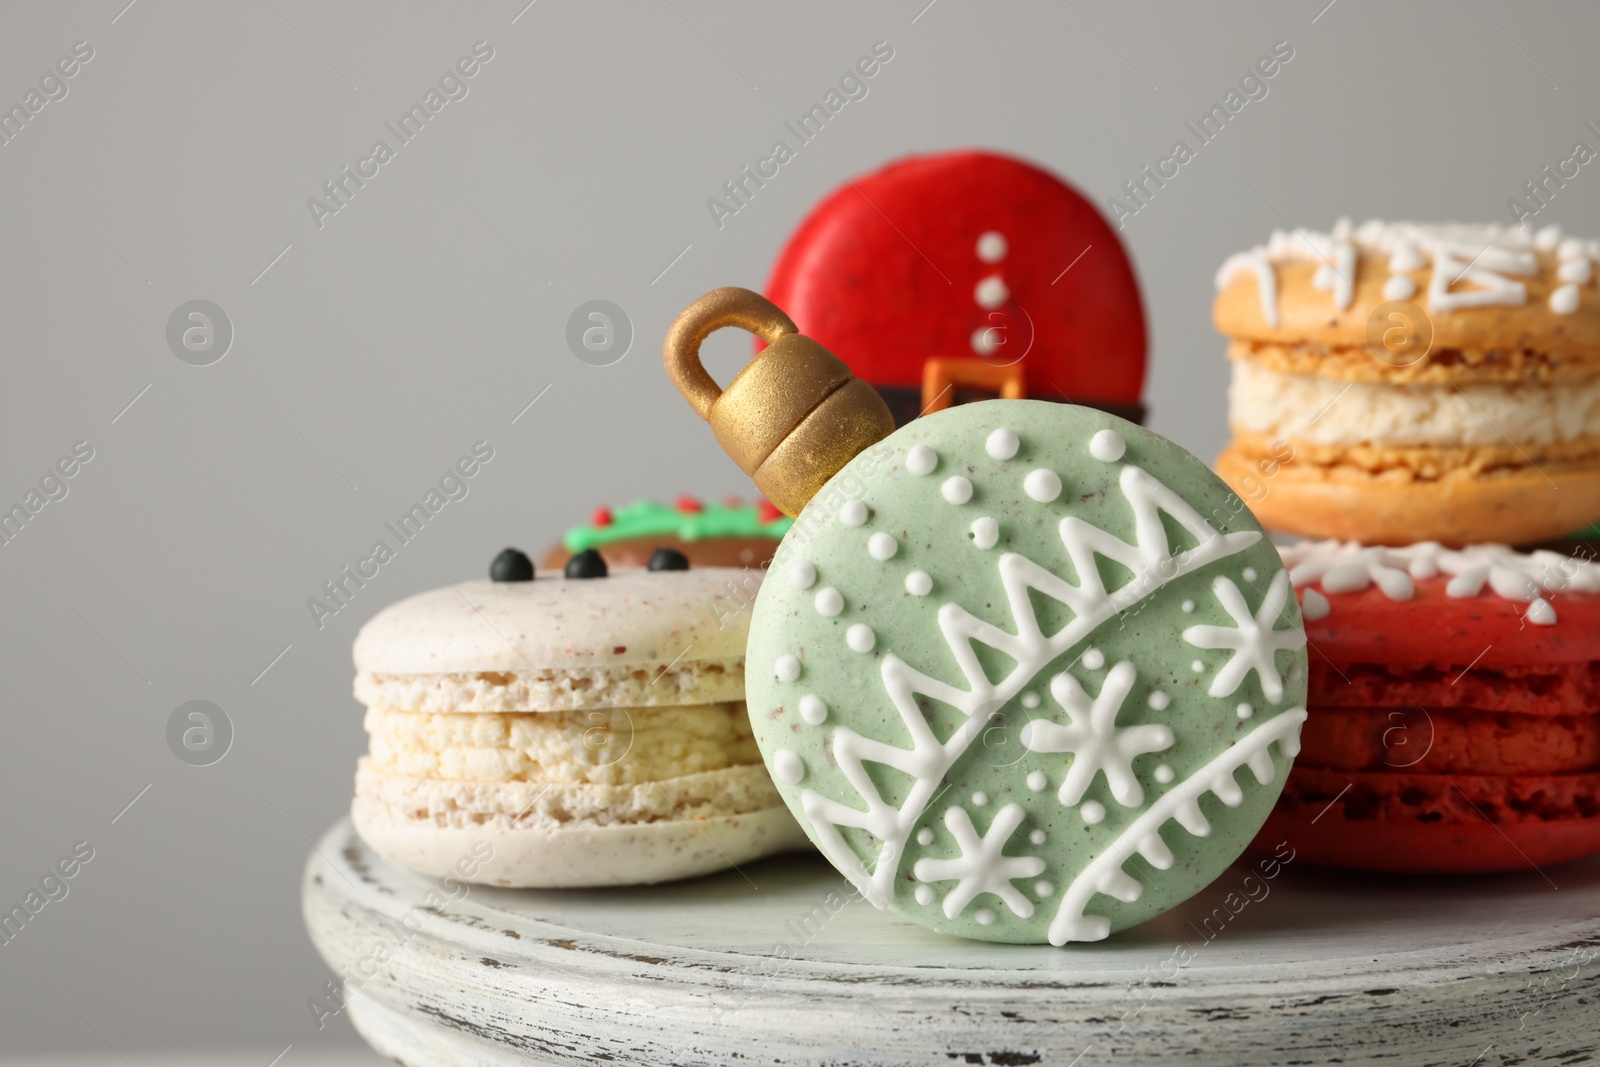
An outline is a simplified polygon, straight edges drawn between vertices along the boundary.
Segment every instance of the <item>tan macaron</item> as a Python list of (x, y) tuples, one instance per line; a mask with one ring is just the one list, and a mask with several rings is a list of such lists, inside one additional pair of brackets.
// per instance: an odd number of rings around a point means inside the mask
[(385, 609), (364, 626), (355, 641), (356, 697), (366, 704), (370, 751), (359, 763), (352, 817), (357, 830), (378, 853), (419, 872), (443, 877), (466, 856), (476, 861), (475, 881), (508, 886), (562, 887), (649, 883), (707, 873), (806, 844), (763, 767), (745, 711), (743, 656), (757, 574), (734, 569), (699, 568), (675, 571), (628, 570), (589, 580), (548, 575), (521, 582), (467, 581), (412, 597)]
[(1279, 231), (1266, 245), (1229, 258), (1218, 275), (1214, 320), (1231, 341), (1230, 442), (1217, 468), (1267, 526), (1303, 535), (1399, 545), (1428, 539), (1456, 545), (1486, 541), (1529, 543), (1559, 536), (1600, 517), (1600, 293), (1595, 285), (1600, 242), (1565, 237), (1554, 226), (1534, 233), (1496, 227), (1372, 222), (1353, 227), (1343, 221), (1329, 234)]

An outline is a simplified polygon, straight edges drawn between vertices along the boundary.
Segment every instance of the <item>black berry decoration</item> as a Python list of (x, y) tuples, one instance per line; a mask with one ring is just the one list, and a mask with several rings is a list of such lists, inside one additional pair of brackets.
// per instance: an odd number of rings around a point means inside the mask
[(603, 578), (608, 575), (608, 568), (603, 558), (597, 550), (590, 548), (575, 555), (567, 561), (564, 570), (564, 577), (571, 579), (582, 579)]
[(654, 550), (648, 562), (648, 571), (686, 571), (690, 569), (690, 563), (684, 554), (674, 548), (662, 547)]
[(491, 579), (496, 582), (520, 582), (533, 580), (535, 575), (534, 565), (528, 556), (517, 549), (508, 547), (498, 554), (492, 563), (489, 571)]

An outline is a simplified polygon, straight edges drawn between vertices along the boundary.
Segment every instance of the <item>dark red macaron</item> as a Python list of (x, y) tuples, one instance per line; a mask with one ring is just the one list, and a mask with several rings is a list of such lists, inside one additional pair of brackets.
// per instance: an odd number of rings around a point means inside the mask
[[(1140, 293), (1131, 263), (1117, 235), (1092, 203), (1053, 174), (1019, 159), (982, 151), (961, 151), (908, 158), (844, 183), (811, 211), (783, 249), (768, 280), (767, 295), (808, 334), (842, 358), (857, 376), (880, 388), (900, 418), (897, 395), (921, 396), (928, 360), (960, 361), (993, 368), (1014, 368), (1027, 397), (1087, 403), (1137, 418), (1146, 369), (1146, 329)], [(973, 380), (992, 389), (994, 377), (980, 374)]]
[(1521, 554), (1494, 545), (1453, 551), (1429, 544), (1400, 548), (1367, 548), (1331, 543), (1288, 545), (1282, 550), (1302, 599), (1310, 658), (1308, 710), (1300, 757), (1258, 843), (1287, 840), (1310, 862), (1367, 870), (1466, 873), (1543, 867), (1600, 852), (1600, 566), (1550, 553)]

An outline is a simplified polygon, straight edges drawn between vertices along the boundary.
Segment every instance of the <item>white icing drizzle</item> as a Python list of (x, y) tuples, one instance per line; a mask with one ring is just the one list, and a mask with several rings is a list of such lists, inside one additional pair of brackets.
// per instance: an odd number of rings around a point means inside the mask
[(1116, 430), (1102, 429), (1092, 435), (1089, 444), (1089, 451), (1093, 457), (1104, 462), (1115, 462), (1121, 460), (1126, 452), (1126, 442)]
[(907, 452), (906, 463), (907, 471), (914, 475), (923, 476), (929, 474), (936, 468), (938, 461), (937, 453), (930, 447), (924, 444), (913, 445)]
[(999, 529), (997, 520), (991, 517), (983, 517), (974, 521), (970, 527), (973, 537), (973, 543), (977, 548), (985, 550), (995, 547), (998, 541)]
[(1262, 249), (1249, 252), (1237, 253), (1225, 260), (1215, 276), (1215, 285), (1219, 291), (1227, 286), (1236, 275), (1245, 271), (1251, 271), (1256, 277), (1262, 314), (1268, 325), (1275, 330), (1279, 323), (1277, 286), (1275, 269)]
[(813, 694), (808, 694), (801, 697), (799, 704), (799, 711), (802, 718), (805, 722), (813, 726), (822, 724), (827, 719), (827, 706), (820, 698)]
[(947, 478), (941, 485), (941, 495), (946, 502), (955, 505), (961, 505), (966, 503), (971, 499), (973, 488), (970, 480), (960, 475)]
[(1301, 596), (1301, 603), (1303, 619), (1309, 622), (1315, 622), (1327, 617), (1331, 610), (1331, 606), (1325, 595), (1314, 589), (1305, 589)]
[(1386, 281), (1382, 293), (1387, 301), (1409, 300), (1417, 292), (1417, 287), (1413, 279), (1404, 274), (1393, 274)]
[[(845, 726), (832, 726), (830, 735), (836, 766), (858, 795), (859, 804), (836, 800), (808, 788), (801, 791), (801, 807), (820, 849), (876, 908), (889, 906), (910, 835), (942, 787), (943, 778), (992, 721), (989, 712), (1025, 690), (1048, 665), (1087, 639), (1094, 630), (1175, 580), (1253, 547), (1262, 537), (1255, 531), (1219, 532), (1182, 496), (1138, 466), (1126, 463), (1119, 471), (1118, 485), (1132, 512), (1133, 543), (1073, 516), (1063, 517), (1056, 526), (1077, 585), (1019, 553), (1003, 552), (995, 562), (1016, 632), (987, 623), (956, 603), (941, 603), (935, 615), (950, 657), (963, 677), (965, 688), (928, 676), (889, 651), (882, 654), (879, 671), (884, 690), (911, 742), (906, 748), (869, 738)], [(949, 705), (966, 717), (945, 740), (938, 738), (919, 707), (918, 694)], [(898, 805), (883, 798), (868, 763), (887, 765), (914, 780)], [(1067, 607), (1071, 617), (1054, 634), (1043, 633), (1033, 602), (1034, 591)], [(871, 871), (840, 832), (847, 827), (864, 830), (881, 841)], [(1008, 656), (1015, 666), (1001, 679), (992, 680), (977, 656), (976, 642)], [(1109, 559), (1134, 576), (1109, 591), (1096, 557)], [(1191, 536), (1194, 545), (1175, 554), (1165, 526), (1168, 518)]]
[(868, 519), (868, 508), (863, 500), (848, 500), (839, 508), (838, 517), (843, 524), (850, 527), (861, 527)]
[(814, 607), (819, 614), (825, 617), (835, 617), (840, 614), (843, 608), (843, 597), (836, 588), (830, 586), (819, 590), (814, 598)]
[(891, 534), (879, 531), (871, 535), (867, 542), (867, 551), (872, 558), (879, 561), (886, 561), (894, 557), (898, 550), (898, 542)]
[(1020, 444), (1019, 436), (1014, 431), (1005, 427), (994, 429), (988, 436), (985, 443), (986, 453), (995, 460), (1009, 460), (1017, 454)]
[(1119, 728), (1114, 722), (1137, 676), (1133, 664), (1125, 659), (1109, 670), (1099, 695), (1091, 700), (1075, 678), (1062, 672), (1050, 680), (1050, 695), (1070, 718), (1067, 726), (1039, 718), (1022, 727), (1018, 738), (1029, 751), (1042, 754), (1071, 753), (1073, 757), (1058, 791), (1058, 801), (1067, 806), (1078, 805), (1097, 774), (1103, 774), (1114, 800), (1127, 808), (1143, 804), (1143, 790), (1132, 764), (1139, 755), (1166, 750), (1175, 742), (1172, 729), (1161, 723)]
[[(1542, 594), (1579, 593), (1600, 594), (1600, 563), (1545, 550), (1524, 553), (1503, 545), (1481, 544), (1452, 550), (1432, 541), (1401, 547), (1365, 546), (1358, 543), (1329, 540), (1277, 546), (1296, 588), (1319, 585), (1325, 594), (1355, 593), (1375, 583), (1390, 600), (1407, 601), (1414, 597), (1414, 580), (1450, 575), (1445, 591), (1453, 599), (1479, 596), (1486, 587), (1504, 600), (1534, 604), (1525, 615), (1529, 622), (1549, 626), (1557, 621), (1556, 612)], [(1325, 616), (1332, 607), (1313, 589), (1307, 589), (1301, 608), (1312, 621)], [(1323, 603), (1313, 606), (1310, 596), (1317, 596)]]
[(1058, 474), (1052, 470), (1041, 468), (1032, 471), (1024, 478), (1023, 487), (1026, 494), (1032, 499), (1041, 503), (1050, 503), (1060, 496), (1062, 489), (1062, 483)]
[(787, 749), (780, 749), (773, 755), (772, 766), (773, 777), (785, 784), (798, 784), (805, 777), (805, 769), (802, 759), (794, 752)]
[(1350, 239), (1351, 224), (1348, 218), (1342, 218), (1336, 222), (1331, 238), (1331, 259), (1326, 259), (1317, 269), (1311, 282), (1314, 289), (1332, 291), (1335, 307), (1341, 310), (1348, 308), (1353, 301), (1357, 262), (1356, 250)]
[[(1273, 783), (1277, 769), (1269, 748), (1275, 742), (1286, 759), (1298, 754), (1300, 729), (1307, 716), (1305, 709), (1296, 707), (1270, 718), (1207, 763), (1194, 774), (1161, 795), (1123, 830), (1112, 844), (1086, 865), (1067, 887), (1048, 932), (1049, 943), (1060, 947), (1069, 941), (1103, 940), (1111, 930), (1107, 917), (1085, 914), (1093, 895), (1101, 892), (1128, 903), (1141, 897), (1144, 886), (1121, 869), (1135, 851), (1157, 870), (1168, 870), (1175, 858), (1161, 837), (1160, 828), (1173, 821), (1193, 836), (1208, 837), (1211, 827), (1198, 802), (1208, 793), (1217, 796), (1228, 808), (1240, 805), (1244, 795), (1233, 775), (1247, 765), (1262, 786)], [(1156, 770), (1160, 781), (1163, 765)]]
[(913, 873), (919, 881), (928, 882), (955, 880), (957, 884), (943, 898), (943, 912), (947, 919), (955, 919), (979, 894), (988, 893), (997, 897), (1019, 918), (1029, 918), (1034, 912), (1034, 904), (1010, 883), (1016, 879), (1033, 877), (1043, 872), (1046, 864), (1042, 858), (1030, 856), (1005, 856), (1002, 849), (1025, 818), (1024, 808), (1012, 802), (997, 812), (987, 832), (980, 837), (967, 811), (959, 805), (952, 805), (944, 812), (944, 822), (961, 854), (949, 859), (922, 858), (915, 863)]
[(1276, 654), (1280, 651), (1297, 652), (1306, 646), (1304, 630), (1294, 626), (1278, 629), (1276, 625), (1289, 599), (1291, 587), (1289, 573), (1282, 569), (1274, 576), (1258, 611), (1252, 614), (1244, 597), (1233, 580), (1219, 575), (1213, 583), (1213, 592), (1237, 627), (1198, 625), (1186, 628), (1181, 635), (1186, 642), (1199, 648), (1231, 650), (1234, 654), (1213, 679), (1208, 691), (1211, 697), (1229, 696), (1236, 691), (1251, 671), (1256, 672), (1267, 697), (1274, 703), (1280, 702), (1284, 694), (1283, 679), (1276, 666)]

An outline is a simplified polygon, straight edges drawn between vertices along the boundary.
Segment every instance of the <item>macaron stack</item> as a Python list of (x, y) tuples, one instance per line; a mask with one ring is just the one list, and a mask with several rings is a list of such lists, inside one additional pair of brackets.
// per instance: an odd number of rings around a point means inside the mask
[(1554, 540), (1600, 516), (1600, 301), (1593, 275), (1600, 244), (1564, 236), (1554, 227), (1531, 234), (1495, 227), (1342, 222), (1329, 234), (1276, 232), (1266, 245), (1229, 258), (1217, 276), (1216, 324), (1231, 339), (1230, 441), (1216, 468), (1264, 523), (1286, 533), (1331, 540), (1279, 546), (1301, 597), (1310, 654), (1308, 713), (1301, 756), (1259, 844), (1288, 840), (1310, 862), (1374, 870), (1456, 872), (1524, 869), (1600, 852), (1600, 569), (1586, 558), (1506, 547)]
[(572, 558), (564, 574), (538, 575), (525, 555), (508, 550), (494, 565), (495, 581), (465, 581), (408, 598), (382, 610), (362, 628), (355, 642), (356, 696), (365, 705), (371, 752), (359, 764), (351, 819), (375, 851), (418, 872), (442, 877), (467, 856), (478, 861), (475, 881), (508, 886), (561, 887), (648, 883), (708, 873), (804, 843), (761, 762), (744, 704), (744, 652), (749, 613), (733, 591), (745, 572), (721, 568), (693, 568), (672, 549), (657, 552), (650, 569), (611, 572), (592, 549)]

